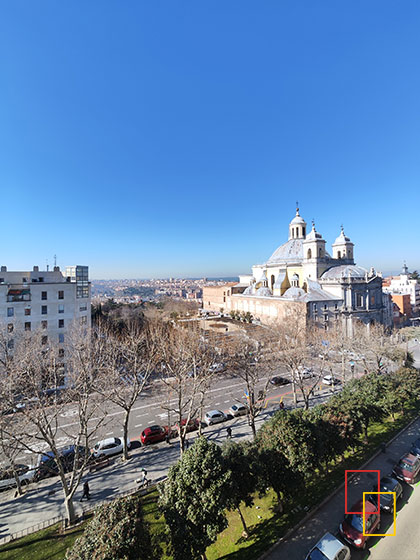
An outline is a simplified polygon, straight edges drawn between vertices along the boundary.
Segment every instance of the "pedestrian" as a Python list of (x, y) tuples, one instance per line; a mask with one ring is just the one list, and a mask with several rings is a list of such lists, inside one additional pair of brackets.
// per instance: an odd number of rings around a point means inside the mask
[(167, 444), (171, 444), (170, 437), (170, 435), (168, 431), (165, 437), (165, 440)]
[(83, 493), (81, 499), (80, 497), (80, 502), (84, 501), (83, 500), (83, 498), (87, 498), (85, 499), (90, 500), (90, 490), (89, 485), (87, 480), (86, 480), (83, 485)]
[(279, 405), (279, 408), (280, 410), (284, 410), (284, 403), (282, 400)]
[(141, 484), (142, 487), (147, 486), (149, 482), (147, 478), (147, 470), (143, 468), (142, 467), (141, 473), (141, 477), (135, 481), (140, 484)]
[(232, 436), (232, 428), (229, 426), (226, 431), (227, 431), (227, 438), (229, 438), (229, 440)]

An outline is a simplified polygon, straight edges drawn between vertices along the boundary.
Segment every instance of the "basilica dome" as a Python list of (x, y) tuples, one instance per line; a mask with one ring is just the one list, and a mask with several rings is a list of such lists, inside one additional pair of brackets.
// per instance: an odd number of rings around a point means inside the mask
[(278, 264), (290, 262), (294, 263), (303, 261), (303, 239), (290, 239), (285, 243), (276, 249), (276, 250), (267, 261), (267, 264)]

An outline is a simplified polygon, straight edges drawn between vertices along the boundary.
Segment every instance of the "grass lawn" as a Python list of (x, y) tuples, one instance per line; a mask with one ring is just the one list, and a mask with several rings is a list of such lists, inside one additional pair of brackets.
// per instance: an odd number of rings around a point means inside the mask
[[(304, 491), (297, 494), (292, 504), (286, 504), (284, 513), (280, 515), (273, 510), (276, 503), (274, 492), (270, 490), (262, 497), (256, 497), (254, 504), (251, 508), (241, 507), (249, 533), (247, 540), (242, 537), (243, 527), (237, 512), (228, 512), (228, 528), (219, 535), (216, 542), (207, 549), (208, 560), (253, 560), (265, 551), (301, 519), (318, 503), (343, 482), (345, 470), (359, 468), (377, 449), (380, 443), (391, 438), (419, 413), (419, 406), (402, 414), (397, 415), (394, 422), (390, 419), (385, 419), (370, 426), (368, 431), (369, 443), (360, 445), (356, 452), (347, 451), (343, 459), (330, 466), (331, 472), (326, 476), (321, 473), (315, 473), (313, 480), (306, 482)], [(66, 550), (83, 531), (83, 526), (75, 528), (72, 532), (61, 535), (58, 530), (58, 526), (54, 526), (0, 547), (0, 560), (60, 560), (64, 558)], [(170, 560), (167, 550), (168, 539), (164, 520), (157, 508), (158, 491), (156, 490), (142, 498), (144, 520), (149, 526), (156, 559)]]
[(75, 539), (83, 533), (84, 528), (83, 524), (69, 531), (64, 535), (60, 533), (60, 525), (58, 524), (30, 535), (9, 543), (0, 547), (0, 560), (63, 560), (67, 549), (72, 546)]

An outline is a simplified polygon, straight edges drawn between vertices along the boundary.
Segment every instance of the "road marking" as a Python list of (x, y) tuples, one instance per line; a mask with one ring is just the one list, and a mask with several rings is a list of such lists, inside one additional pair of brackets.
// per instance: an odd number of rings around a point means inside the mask
[(140, 424), (136, 425), (133, 427), (138, 428), (142, 427), (142, 424)]
[(109, 432), (104, 435), (113, 435), (113, 432)]
[(215, 403), (215, 406), (217, 406), (221, 404), (222, 403), (219, 402)]
[(227, 400), (225, 401), (223, 402), (225, 403), (229, 403), (231, 401)]

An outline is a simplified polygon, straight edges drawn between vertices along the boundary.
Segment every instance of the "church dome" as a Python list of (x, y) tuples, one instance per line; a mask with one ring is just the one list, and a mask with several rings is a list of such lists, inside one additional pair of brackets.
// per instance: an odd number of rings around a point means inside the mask
[(301, 288), (292, 286), (284, 293), (283, 297), (289, 299), (298, 299), (305, 295), (305, 291)]
[(256, 295), (258, 296), (271, 297), (272, 295), (272, 294), (269, 288), (264, 286), (259, 288), (256, 291)]
[(295, 238), (291, 239), (276, 249), (276, 250), (267, 261), (267, 264), (273, 264), (293, 262), (301, 262), (303, 259), (303, 240), (301, 239)]
[(365, 268), (355, 265), (342, 265), (340, 266), (336, 266), (329, 269), (322, 274), (321, 279), (330, 279), (330, 280), (350, 277), (353, 278), (364, 278), (368, 272)]

